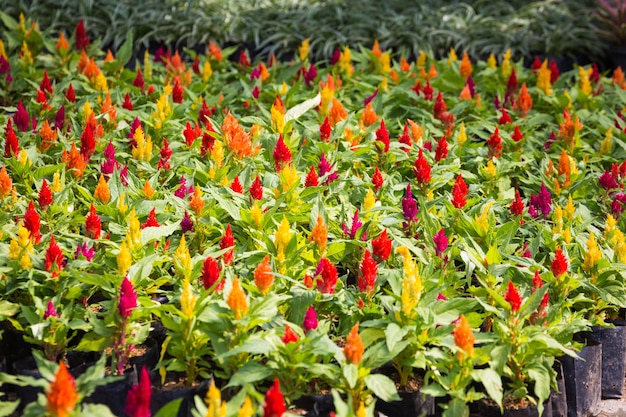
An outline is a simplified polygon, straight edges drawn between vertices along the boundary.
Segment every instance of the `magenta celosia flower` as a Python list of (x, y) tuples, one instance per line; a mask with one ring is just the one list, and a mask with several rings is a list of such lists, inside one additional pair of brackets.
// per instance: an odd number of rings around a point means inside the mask
[(440, 257), (447, 248), (448, 246), (449, 240), (447, 236), (446, 237), (444, 228), (442, 228), (434, 235), (433, 240), (435, 247), (436, 255)]
[(540, 192), (536, 195), (531, 195), (529, 204), (533, 209), (536, 214), (539, 210), (545, 218), (551, 211), (552, 204), (551, 195), (545, 186), (545, 185), (542, 181)]
[(314, 81), (317, 76), (317, 71), (314, 64), (312, 62), (309, 66), (308, 70), (304, 72), (304, 80), (307, 87), (311, 85)]
[(185, 175), (182, 175), (180, 180), (179, 181), (179, 187), (174, 193), (175, 196), (180, 198), (182, 199), (186, 198), (188, 194), (192, 194), (194, 191), (193, 185), (191, 183), (188, 187), (187, 182), (187, 181), (184, 176)]
[(318, 324), (317, 315), (315, 310), (313, 306), (311, 305), (307, 310), (304, 315), (303, 328), (306, 334), (310, 331), (318, 328)]
[(0, 55), (0, 74), (2, 75), (6, 74), (10, 72), (10, 64), (6, 59), (4, 56)]
[(317, 288), (321, 293), (326, 294), (333, 294), (335, 290), (338, 278), (337, 274), (337, 270), (335, 266), (329, 259), (325, 258), (321, 258), (315, 272)]
[(75, 250), (74, 257), (75, 259), (79, 259), (80, 256), (84, 257), (88, 262), (91, 262), (95, 256), (95, 251), (93, 247), (89, 247), (86, 242), (82, 242), (84, 243), (78, 245)]
[(137, 307), (137, 295), (133, 286), (130, 280), (125, 276), (122, 282), (120, 289), (120, 294), (119, 299), (118, 310), (123, 319), (128, 319), (131, 314), (133, 309)]
[(252, 95), (254, 99), (258, 99), (258, 98), (260, 94), (260, 90), (258, 86), (259, 85), (255, 85), (255, 86), (252, 91)]
[(44, 313), (43, 318), (45, 320), (50, 317), (59, 317), (57, 311), (54, 306), (52, 300), (49, 300), (46, 310)]
[(553, 133), (555, 132), (551, 132), (549, 136), (546, 141), (545, 145), (544, 146), (544, 150), (546, 150), (550, 148), (552, 144), (552, 143), (556, 142), (557, 139), (555, 134)]
[(341, 227), (343, 232), (352, 239), (354, 239), (355, 238), (359, 228), (364, 225), (363, 224), (359, 218), (359, 212), (358, 208), (355, 212), (353, 216), (350, 230), (349, 231), (345, 222), (342, 222)]
[(418, 211), (417, 202), (413, 197), (411, 190), (410, 182), (407, 186), (405, 193), (405, 197), (403, 198), (401, 203), (402, 205), (402, 210), (404, 218), (409, 222), (413, 222), (417, 220), (417, 215)]
[(194, 230), (194, 225), (187, 211), (185, 211), (185, 214), (180, 224), (182, 233), (193, 232)]
[(129, 166), (125, 165), (120, 172), (120, 175), (119, 173), (120, 180), (123, 186), (127, 187), (129, 185), (128, 180), (128, 167)]
[(82, 18), (78, 23), (75, 28), (75, 48), (78, 50), (82, 50), (87, 48), (90, 44), (90, 40), (86, 32), (85, 26)]
[(63, 131), (65, 124), (65, 106), (66, 105), (62, 104), (55, 114), (55, 120), (53, 128), (54, 130), (58, 130)]
[(599, 178), (599, 183), (605, 190), (609, 190), (620, 187), (619, 186), (615, 177), (610, 170), (607, 169)]
[(338, 175), (335, 169), (334, 171), (332, 166), (327, 160), (324, 153), (322, 153), (320, 159), (318, 166), (319, 172), (319, 178), (327, 174), (328, 174), (327, 179), (326, 177), (325, 184), (327, 185), (338, 178)]
[(150, 408), (152, 392), (152, 388), (149, 374), (144, 364), (141, 370), (138, 383), (137, 385), (133, 385), (128, 392), (125, 405), (124, 412), (128, 417), (150, 417), (151, 413)]
[(28, 130), (30, 125), (30, 117), (26, 109), (23, 104), (22, 99), (20, 99), (17, 105), (17, 109), (13, 116), (13, 121), (19, 132), (24, 132)]
[(333, 54), (331, 57), (330, 64), (333, 65), (337, 64), (339, 61), (341, 56), (341, 52), (339, 48), (335, 48), (334, 52), (333, 50)]
[(471, 97), (474, 98), (475, 96), (475, 83), (471, 75), (469, 75), (467, 79), (465, 84), (468, 88), (470, 92)]
[(377, 88), (374, 93), (369, 96), (365, 99), (363, 104), (365, 108), (378, 94), (379, 90)]
[(282, 417), (286, 411), (286, 407), (285, 403), (284, 398), (280, 390), (280, 384), (277, 378), (274, 381), (274, 383), (266, 393), (265, 397), (264, 412), (263, 417)]

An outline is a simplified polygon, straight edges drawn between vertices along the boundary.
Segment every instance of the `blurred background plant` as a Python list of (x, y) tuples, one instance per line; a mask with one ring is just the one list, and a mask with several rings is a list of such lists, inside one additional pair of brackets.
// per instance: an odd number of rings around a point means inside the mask
[(536, 55), (564, 56), (575, 60), (588, 59), (602, 62), (608, 46), (597, 30), (602, 24), (594, 12), (597, 3), (593, 0), (490, 1), (484, 0), (426, 0), (418, 2), (391, 0), (382, 4), (375, 0), (362, 0), (357, 9), (347, 0), (245, 0), (241, 1), (217, 0), (149, 0), (139, 3), (128, 0), (57, 0), (19, 1), (1, 0), (1, 10), (16, 19), (21, 13), (37, 21), (40, 26), (54, 32), (62, 31), (69, 36), (81, 17), (92, 39), (101, 39), (101, 47), (117, 50), (131, 31), (135, 36), (137, 53), (146, 48), (155, 49), (162, 45), (176, 48), (204, 48), (211, 39), (222, 45), (242, 45), (254, 55), (267, 57), (273, 53), (286, 60), (297, 54), (297, 48), (304, 39), (310, 38), (311, 59), (329, 59), (335, 50), (362, 45), (369, 47), (378, 39), (381, 49), (396, 51), (416, 57), (422, 49), (438, 56), (446, 56), (450, 49), (466, 51), (474, 58), (486, 59), (491, 54), (500, 55), (510, 48), (514, 59), (531, 59)]

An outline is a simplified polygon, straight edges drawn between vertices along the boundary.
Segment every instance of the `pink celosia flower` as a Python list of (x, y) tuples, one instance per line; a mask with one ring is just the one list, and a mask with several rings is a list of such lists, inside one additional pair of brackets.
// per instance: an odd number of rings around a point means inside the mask
[(302, 325), (302, 327), (306, 333), (311, 332), (309, 331), (317, 329), (318, 324), (317, 321), (317, 314), (314, 309), (313, 306), (309, 306), (309, 307), (304, 314), (304, 321)]
[(118, 310), (123, 319), (128, 319), (131, 314), (133, 309), (137, 307), (137, 295), (133, 286), (130, 280), (125, 276), (122, 282), (120, 289), (120, 293), (118, 306)]
[(124, 412), (128, 417), (150, 417), (151, 415), (150, 407), (152, 394), (152, 388), (149, 374), (144, 364), (141, 370), (138, 384), (131, 387), (127, 394)]

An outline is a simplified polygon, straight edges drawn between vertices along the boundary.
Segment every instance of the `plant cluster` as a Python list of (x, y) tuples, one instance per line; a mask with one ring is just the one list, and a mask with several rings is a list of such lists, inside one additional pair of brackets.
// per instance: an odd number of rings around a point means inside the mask
[[(311, 60), (311, 42), (303, 40), (293, 61), (251, 60), (248, 54), (210, 42), (206, 51), (182, 60), (178, 51), (160, 50), (128, 68), (134, 44), (129, 37), (116, 52), (103, 54), (80, 21), (71, 34), (46, 35), (33, 20), (0, 15), (7, 27), (0, 45), (0, 88), (2, 145), (0, 155), (0, 309), (4, 332), (17, 333), (49, 360), (40, 359), (48, 395), (29, 408), (35, 414), (45, 406), (67, 416), (83, 398), (70, 394), (71, 404), (55, 404), (60, 389), (74, 391), (77, 386), (60, 370), (63, 388), (49, 388), (58, 362), (71, 350), (106, 352), (110, 374), (124, 374), (136, 346), (145, 342), (157, 321), (166, 329), (156, 370), (162, 380), (182, 376), (188, 385), (212, 378), (214, 384), (203, 407), (211, 415), (255, 415), (253, 404), (262, 403), (265, 416), (281, 415), (300, 396), (323, 389), (333, 392), (338, 415), (372, 415), (377, 400), (393, 401), (412, 377), (423, 376), (423, 392), (451, 399), (444, 406), (446, 416), (466, 416), (469, 404), (487, 396), (502, 408), (527, 402), (541, 406), (555, 386), (554, 359), (564, 355), (577, 356), (574, 334), (619, 315), (626, 304), (624, 287), (626, 178), (625, 79), (620, 68), (609, 78), (592, 65), (561, 74), (553, 62), (537, 60), (530, 69), (511, 58), (511, 51), (476, 62), (452, 49), (443, 60), (422, 51), (414, 61), (386, 50), (378, 43), (355, 50), (346, 45), (328, 61)], [(148, 384), (143, 374), (137, 388), (130, 391), (129, 409), (143, 410)], [(218, 388), (239, 392), (226, 405)], [(380, 370), (392, 365), (391, 378)]]

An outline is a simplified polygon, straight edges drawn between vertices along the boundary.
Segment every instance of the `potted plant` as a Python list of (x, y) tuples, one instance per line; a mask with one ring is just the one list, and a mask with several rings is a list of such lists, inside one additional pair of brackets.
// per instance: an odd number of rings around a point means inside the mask
[(596, 0), (595, 16), (600, 20), (601, 26), (597, 29), (597, 33), (608, 41), (609, 45), (609, 54), (615, 68), (620, 67), (626, 67), (626, 0)]

